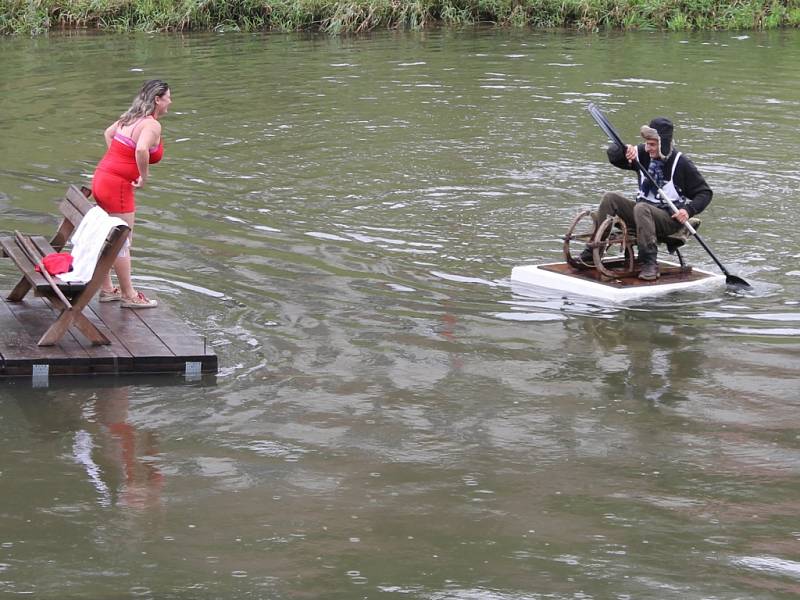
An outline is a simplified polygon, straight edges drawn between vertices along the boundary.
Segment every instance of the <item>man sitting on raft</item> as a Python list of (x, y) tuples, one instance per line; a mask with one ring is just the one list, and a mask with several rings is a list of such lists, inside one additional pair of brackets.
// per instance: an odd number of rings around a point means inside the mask
[[(637, 170), (639, 191), (635, 202), (613, 192), (605, 193), (598, 209), (597, 223), (601, 223), (610, 215), (618, 215), (636, 234), (639, 260), (641, 267), (639, 278), (645, 280), (656, 280), (659, 276), (657, 257), (657, 241), (679, 231), (688, 219), (702, 212), (711, 201), (713, 192), (692, 161), (684, 154), (676, 150), (673, 144), (673, 124), (668, 118), (658, 117), (640, 129), (645, 142), (636, 146), (627, 145), (624, 151), (614, 143), (607, 151), (610, 163), (622, 169)], [(658, 191), (646, 177), (639, 173), (635, 164), (637, 160), (653, 177), (660, 187), (674, 203), (678, 211), (672, 215), (667, 204), (659, 198)], [(592, 249), (588, 246), (580, 253), (580, 261), (588, 267), (594, 267)]]

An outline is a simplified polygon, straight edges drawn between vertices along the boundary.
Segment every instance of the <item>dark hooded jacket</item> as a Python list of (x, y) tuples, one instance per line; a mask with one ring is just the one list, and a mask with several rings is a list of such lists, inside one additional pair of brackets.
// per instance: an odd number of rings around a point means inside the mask
[[(682, 154), (676, 169), (673, 184), (678, 192), (686, 201), (683, 206), (691, 217), (701, 213), (711, 201), (713, 192), (695, 165), (686, 155)], [(619, 168), (629, 170), (638, 170), (635, 164), (630, 164), (625, 156), (625, 150), (614, 144), (608, 148), (607, 152), (610, 163)], [(666, 161), (663, 169), (665, 181), (671, 180), (673, 164), (678, 151), (673, 149)], [(646, 170), (650, 164), (650, 158), (643, 143), (637, 146), (639, 162)], [(643, 176), (638, 172), (640, 190)]]

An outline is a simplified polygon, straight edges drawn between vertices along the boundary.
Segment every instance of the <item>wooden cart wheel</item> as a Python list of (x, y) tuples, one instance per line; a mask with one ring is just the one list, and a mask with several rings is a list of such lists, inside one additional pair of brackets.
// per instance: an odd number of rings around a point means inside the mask
[(575, 241), (578, 245), (578, 254), (582, 251), (585, 246), (590, 243), (595, 234), (596, 228), (595, 218), (591, 210), (584, 210), (576, 215), (564, 237), (563, 252), (566, 262), (571, 266), (575, 268), (586, 268), (578, 259), (573, 257), (571, 251), (571, 242)]
[(631, 239), (628, 235), (628, 228), (624, 220), (617, 216), (608, 216), (599, 226), (592, 241), (594, 263), (598, 271), (609, 278), (617, 278), (630, 276), (635, 273), (635, 258)]

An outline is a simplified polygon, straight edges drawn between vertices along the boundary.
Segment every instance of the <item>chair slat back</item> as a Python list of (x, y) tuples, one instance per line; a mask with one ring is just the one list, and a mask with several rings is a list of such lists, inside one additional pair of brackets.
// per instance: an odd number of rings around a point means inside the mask
[(57, 251), (61, 251), (85, 215), (93, 206), (84, 193), (74, 185), (70, 185), (67, 190), (65, 197), (62, 201), (59, 206), (60, 211), (64, 218), (61, 223), (58, 230), (50, 242), (51, 246)]

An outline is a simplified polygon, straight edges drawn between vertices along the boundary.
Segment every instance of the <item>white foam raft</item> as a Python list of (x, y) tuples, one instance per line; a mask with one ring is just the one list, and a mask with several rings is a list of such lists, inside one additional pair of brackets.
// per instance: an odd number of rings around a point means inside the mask
[(554, 263), (518, 266), (512, 269), (511, 283), (536, 288), (544, 288), (562, 291), (572, 295), (596, 298), (617, 302), (622, 302), (661, 295), (683, 290), (692, 290), (705, 287), (718, 286), (725, 283), (724, 275), (716, 274), (693, 267), (689, 272), (681, 271), (680, 266), (675, 263), (659, 261), (661, 277), (654, 281), (643, 281), (634, 276), (615, 279), (604, 278), (595, 269), (581, 270), (575, 269), (566, 263)]

